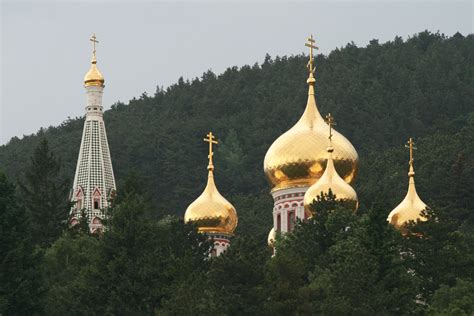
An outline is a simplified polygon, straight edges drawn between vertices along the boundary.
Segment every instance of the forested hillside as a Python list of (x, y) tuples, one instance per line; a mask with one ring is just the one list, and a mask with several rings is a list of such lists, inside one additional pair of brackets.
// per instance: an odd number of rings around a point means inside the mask
[[(186, 207), (202, 190), (206, 175), (207, 148), (201, 140), (210, 129), (222, 140), (215, 157), (217, 183), (221, 191), (235, 203), (241, 218), (239, 229), (245, 231), (248, 217), (259, 217), (265, 225), (261, 230), (268, 231), (272, 203), (268, 193), (269, 188), (263, 174), (263, 160), (266, 150), (277, 137), (292, 126), (302, 113), (306, 102), (307, 86), (306, 56), (266, 58), (262, 64), (230, 68), (218, 76), (210, 71), (188, 82), (182, 79), (165, 90), (158, 88), (154, 96), (144, 95), (127, 103), (114, 104), (104, 115), (113, 163), (119, 190), (127, 174), (132, 172), (142, 177), (154, 203), (156, 214), (183, 214)], [(325, 56), (317, 55), (316, 86), (317, 102), (321, 113), (333, 112), (338, 123), (337, 127), (354, 145), (360, 154), (361, 168), (356, 185), (363, 208), (371, 203), (375, 197), (385, 199), (387, 207), (394, 206), (403, 196), (406, 185), (407, 154), (402, 146), (410, 135), (417, 141), (416, 168), (420, 194), (425, 200), (443, 203), (444, 192), (454, 189), (445, 179), (451, 179), (451, 170), (455, 164), (462, 164), (460, 172), (470, 181), (473, 177), (465, 174), (473, 163), (473, 142), (457, 142), (456, 133), (471, 136), (474, 106), (473, 57), (474, 37), (457, 34), (451, 37), (423, 32), (405, 41), (399, 38), (383, 44), (375, 40), (363, 48), (350, 44)], [(47, 138), (53, 150), (62, 160), (64, 177), (72, 183), (81, 137), (83, 118), (77, 118), (20, 139), (15, 138), (0, 148), (0, 167), (11, 179), (18, 179), (41, 135)], [(383, 159), (380, 170), (372, 162)]]
[[(63, 314), (252, 315), (326, 314), (381, 315), (401, 314), (466, 315), (474, 312), (474, 49), (474, 36), (457, 34), (451, 37), (423, 32), (403, 41), (400, 37), (383, 44), (374, 39), (366, 48), (351, 44), (316, 58), (316, 99), (321, 114), (333, 113), (337, 122), (336, 129), (352, 142), (360, 157), (360, 170), (355, 186), (361, 204), (356, 215), (334, 201), (334, 196), (324, 196), (312, 206), (315, 216), (303, 223), (284, 239), (277, 238), (278, 253), (273, 259), (265, 245), (272, 218), (272, 201), (263, 171), (264, 155), (273, 141), (296, 122), (302, 113), (307, 99), (307, 56), (275, 57), (266, 56), (262, 64), (230, 68), (218, 76), (210, 71), (193, 80), (180, 79), (176, 84), (125, 103), (114, 104), (104, 115), (119, 195), (105, 233), (101, 237), (88, 235), (87, 222), (68, 229), (61, 218), (67, 213), (67, 188), (71, 187), (81, 139), (84, 118), (76, 118), (21, 139), (15, 138), (0, 148), (0, 307), (0, 314)], [(216, 182), (221, 192), (238, 209), (239, 225), (230, 250), (218, 258), (207, 260), (209, 246), (194, 228), (179, 221), (188, 205), (200, 194), (206, 182), (207, 148), (202, 139), (210, 129), (220, 140), (214, 157)], [(409, 136), (415, 138), (415, 178), (419, 195), (431, 209), (426, 211), (427, 222), (410, 225), (406, 236), (402, 236), (385, 222), (388, 213), (403, 199), (407, 189), (408, 153), (404, 146)]]

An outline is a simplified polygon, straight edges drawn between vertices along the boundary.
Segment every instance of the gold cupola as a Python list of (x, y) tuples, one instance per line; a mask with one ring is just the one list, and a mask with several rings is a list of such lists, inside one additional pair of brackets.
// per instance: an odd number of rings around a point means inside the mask
[(267, 239), (267, 243), (269, 247), (274, 248), (274, 244), (276, 239), (276, 233), (275, 228), (272, 228), (269, 233)]
[[(308, 85), (308, 98), (306, 107), (302, 116), (294, 126), (275, 140), (268, 150), (264, 160), (264, 171), (273, 191), (287, 188), (311, 186), (321, 177), (326, 166), (326, 152), (328, 127), (318, 110), (315, 98), (315, 88), (314, 67), (313, 48), (317, 49), (312, 35), (306, 44), (310, 49), (310, 59), (308, 65), (309, 72)], [(352, 144), (342, 135), (334, 130), (333, 137), (333, 159), (336, 170), (347, 183), (353, 183), (356, 177), (358, 168), (358, 155)]]
[(218, 143), (211, 131), (204, 140), (209, 143), (209, 152), (208, 179), (207, 184), (202, 194), (193, 202), (189, 205), (185, 213), (184, 219), (186, 223), (191, 222), (197, 225), (199, 232), (232, 235), (237, 226), (238, 220), (236, 210), (233, 205), (220, 194), (215, 184), (213, 173), (214, 169), (212, 157), (213, 157), (212, 145)]
[(96, 43), (99, 43), (98, 42), (96, 37), (94, 33), (90, 39), (90, 41), (93, 42), (93, 54), (91, 64), (91, 66), (89, 70), (84, 77), (84, 84), (86, 87), (89, 86), (104, 86), (104, 78), (100, 71), (98, 69), (96, 63), (97, 65), (96, 54)]
[(409, 148), (410, 153), (409, 170), (408, 174), (409, 180), (408, 191), (404, 199), (396, 208), (392, 210), (388, 216), (387, 221), (392, 225), (399, 229), (403, 230), (403, 226), (410, 221), (415, 221), (419, 220), (424, 221), (427, 219), (421, 215), (422, 211), (426, 209), (426, 204), (422, 201), (418, 195), (415, 186), (414, 173), (414, 162), (413, 155), (414, 143), (411, 137), (407, 143), (406, 147)]
[(306, 213), (311, 214), (310, 206), (318, 196), (322, 193), (328, 194), (330, 189), (335, 196), (337, 201), (341, 202), (348, 208), (354, 211), (356, 211), (358, 207), (358, 198), (354, 189), (340, 177), (334, 165), (333, 155), (334, 149), (332, 145), (332, 126), (334, 122), (333, 118), (330, 113), (326, 116), (329, 127), (329, 147), (327, 147), (327, 162), (325, 170), (323, 174), (316, 183), (311, 186), (306, 192), (304, 196), (304, 205)]

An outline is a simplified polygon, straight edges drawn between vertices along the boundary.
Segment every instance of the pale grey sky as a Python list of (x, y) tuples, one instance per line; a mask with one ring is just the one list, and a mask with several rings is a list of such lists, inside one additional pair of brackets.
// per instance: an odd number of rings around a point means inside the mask
[(31, 134), (40, 128), (59, 124), (68, 117), (83, 116), (85, 98), (82, 79), (89, 67), (91, 54), (90, 35), (95, 32), (100, 42), (97, 49), (98, 66), (105, 78), (104, 106), (106, 110), (117, 100), (125, 102), (146, 92), (153, 95), (157, 85), (167, 87), (180, 77), (193, 78), (210, 69), (219, 74), (228, 66), (261, 63), (268, 52), (271, 56), (298, 54), (305, 51), (304, 42), (310, 31), (314, 34), (321, 51), (325, 54), (352, 41), (359, 45), (365, 45), (374, 38), (384, 42), (399, 35), (405, 38), (423, 30), (438, 31), (450, 36), (458, 31), (465, 35), (473, 32), (473, 1), (346, 1), (230, 2), (226, 1), (214, 2), (195, 1), (187, 2), (132, 2), (92, 1), (82, 2), (6, 1), (1, 1), (1, 71), (0, 144), (6, 143), (11, 137)]

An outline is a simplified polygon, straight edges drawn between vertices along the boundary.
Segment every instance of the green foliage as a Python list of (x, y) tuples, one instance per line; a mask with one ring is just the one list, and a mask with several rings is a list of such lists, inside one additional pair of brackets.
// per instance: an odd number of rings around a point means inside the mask
[[(474, 79), (470, 70), (474, 65), (473, 51), (474, 37), (457, 34), (449, 38), (441, 34), (422, 32), (405, 41), (398, 38), (384, 44), (373, 41), (366, 47), (357, 47), (353, 44), (316, 57), (317, 103), (322, 114), (332, 111), (338, 122), (337, 128), (353, 143), (360, 156), (361, 166), (356, 189), (360, 196), (363, 211), (370, 207), (370, 202), (382, 195), (388, 208), (395, 206), (403, 196), (406, 184), (406, 157), (402, 145), (409, 136), (414, 136), (419, 149), (415, 156), (422, 197), (436, 198), (452, 194), (453, 190), (445, 190), (445, 177), (460, 154), (464, 155), (459, 169), (464, 175), (460, 178), (450, 176), (464, 188), (472, 184), (473, 136), (472, 123), (467, 122), (473, 110), (472, 104)], [(158, 213), (182, 216), (187, 206), (199, 195), (206, 178), (207, 148), (202, 142), (203, 136), (211, 129), (222, 142), (215, 155), (216, 181), (223, 194), (256, 196), (269, 191), (261, 168), (264, 155), (273, 141), (296, 122), (303, 111), (307, 98), (306, 71), (307, 56), (298, 55), (289, 57), (266, 57), (264, 62), (258, 65), (229, 68), (219, 76), (209, 71), (198, 78), (187, 81), (183, 80), (165, 89), (158, 89), (154, 96), (142, 96), (127, 103), (117, 103), (104, 114), (110, 148), (119, 189), (123, 186), (127, 174), (133, 171), (143, 178), (143, 183)], [(61, 173), (72, 182), (83, 126), (83, 118), (65, 121), (61, 126), (49, 128), (36, 135), (26, 136), (22, 139), (12, 139), (8, 145), (0, 147), (0, 167), (13, 179), (22, 173), (33, 150), (42, 137), (48, 138), (52, 151), (65, 163)], [(462, 144), (457, 132), (470, 123), (470, 133), (466, 131)], [(259, 212), (262, 217), (268, 217), (268, 212)], [(265, 209), (272, 209), (270, 201)], [(136, 122), (140, 122), (140, 128), (136, 128)], [(378, 165), (373, 169), (374, 159)]]
[(405, 260), (412, 270), (422, 281), (422, 286), (420, 289), (421, 298), (429, 301), (433, 294), (442, 285), (453, 286), (457, 278), (470, 279), (474, 278), (474, 235), (460, 231), (459, 227), (450, 215), (449, 210), (440, 210), (436, 213), (432, 210), (428, 209), (425, 215), (428, 220), (424, 222), (414, 223), (409, 227), (409, 231), (407, 236), (404, 240), (406, 252), (404, 252)]
[(461, 279), (457, 279), (455, 285), (451, 287), (443, 285), (434, 293), (432, 304), (429, 310), (429, 315), (472, 315), (474, 312), (474, 282)]
[(29, 164), (25, 170), (25, 179), (20, 184), (22, 201), (26, 208), (31, 221), (32, 229), (32, 237), (36, 244), (44, 247), (49, 245), (57, 239), (65, 227), (67, 218), (71, 205), (68, 201), (69, 186), (67, 181), (60, 177), (59, 172), (61, 164), (59, 159), (50, 151), (47, 139), (43, 138), (35, 149)]
[[(0, 313), (9, 314), (147, 314), (170, 315), (221, 314), (240, 315), (269, 314), (276, 315), (313, 314), (472, 314), (472, 281), (474, 277), (474, 118), (473, 97), (474, 37), (456, 34), (449, 38), (439, 33), (422, 32), (405, 41), (398, 37), (382, 45), (374, 39), (366, 48), (349, 44), (326, 55), (317, 55), (316, 89), (318, 106), (322, 114), (332, 111), (338, 121), (338, 128), (358, 149), (361, 164), (356, 188), (360, 202), (358, 213), (354, 214), (339, 204), (331, 193), (318, 198), (313, 206), (313, 217), (297, 225), (293, 233), (277, 239), (275, 257), (271, 257), (265, 243), (271, 224), (272, 202), (262, 170), (262, 161), (269, 146), (281, 133), (289, 129), (302, 113), (306, 98), (306, 56), (266, 57), (263, 64), (229, 68), (219, 76), (207, 71), (200, 79), (179, 81), (166, 89), (158, 88), (154, 96), (144, 95), (125, 104), (119, 102), (104, 114), (119, 193), (103, 236), (89, 236), (85, 221), (61, 235), (61, 222), (67, 213), (67, 189), (71, 186), (83, 125), (83, 118), (73, 119), (0, 147), (0, 166), (12, 179), (24, 181), (20, 206), (10, 185), (0, 176), (1, 235)], [(206, 177), (207, 150), (201, 139), (211, 129), (220, 140), (215, 157), (216, 181), (220, 190), (235, 206), (239, 215), (239, 224), (231, 248), (220, 257), (208, 259), (210, 243), (193, 227), (180, 221), (187, 206), (202, 192)], [(413, 223), (405, 237), (386, 224), (387, 214), (403, 199), (407, 184), (407, 155), (402, 145), (410, 135), (416, 138), (418, 150), (415, 154), (416, 184), (420, 196), (430, 207), (425, 222)], [(32, 246), (37, 242), (46, 248), (43, 262)], [(25, 179), (18, 177), (26, 170)]]
[(95, 296), (91, 287), (91, 280), (92, 276), (97, 275), (97, 264), (100, 251), (101, 241), (87, 234), (82, 233), (77, 235), (67, 233), (62, 236), (46, 251), (43, 265), (44, 287), (46, 291), (43, 302), (46, 315), (64, 315), (68, 314), (85, 315), (95, 314), (96, 307), (91, 304), (88, 296)]
[(15, 194), (15, 187), (9, 182), (4, 174), (0, 172), (0, 314), (5, 315), (21, 315), (36, 314), (41, 312), (41, 305), (38, 303), (42, 294), (41, 283), (41, 277), (38, 272), (38, 268), (41, 263), (41, 254), (33, 245), (31, 234), (31, 225), (24, 209), (18, 203)]

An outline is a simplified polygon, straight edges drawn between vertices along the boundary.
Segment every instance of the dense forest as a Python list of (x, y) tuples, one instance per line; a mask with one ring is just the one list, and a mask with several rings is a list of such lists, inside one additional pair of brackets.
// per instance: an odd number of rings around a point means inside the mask
[[(474, 35), (447, 37), (438, 33), (422, 32), (404, 41), (400, 37), (383, 44), (374, 39), (365, 47), (358, 47), (352, 43), (316, 58), (316, 99), (321, 114), (330, 112), (336, 117), (338, 130), (352, 142), (360, 157), (360, 170), (355, 186), (360, 202), (359, 211), (353, 214), (334, 201), (334, 196), (323, 196), (313, 205), (314, 219), (299, 224), (294, 233), (277, 240), (277, 252), (273, 259), (265, 242), (272, 223), (272, 201), (263, 172), (263, 157), (272, 142), (295, 123), (303, 111), (307, 99), (306, 70), (307, 56), (275, 57), (266, 56), (262, 64), (231, 68), (218, 76), (210, 71), (192, 80), (179, 79), (177, 83), (165, 89), (158, 87), (154, 96), (145, 94), (127, 103), (116, 103), (104, 115), (118, 190), (118, 199), (110, 214), (109, 230), (99, 237), (88, 235), (85, 222), (72, 229), (66, 227), (69, 190), (72, 184), (81, 138), (83, 118), (70, 119), (59, 126), (43, 129), (34, 135), (15, 138), (0, 148), (0, 314), (232, 314), (357, 314), (445, 314), (468, 315), (474, 311)], [(231, 249), (219, 258), (206, 260), (210, 245), (189, 225), (184, 225), (181, 219), (187, 206), (201, 193), (206, 181), (207, 149), (201, 138), (211, 129), (220, 140), (215, 156), (215, 178), (220, 191), (237, 208), (239, 223)], [(418, 193), (430, 208), (426, 212), (427, 222), (411, 224), (405, 237), (386, 224), (387, 214), (403, 199), (407, 188), (408, 154), (404, 145), (409, 136), (416, 140), (415, 167)]]

